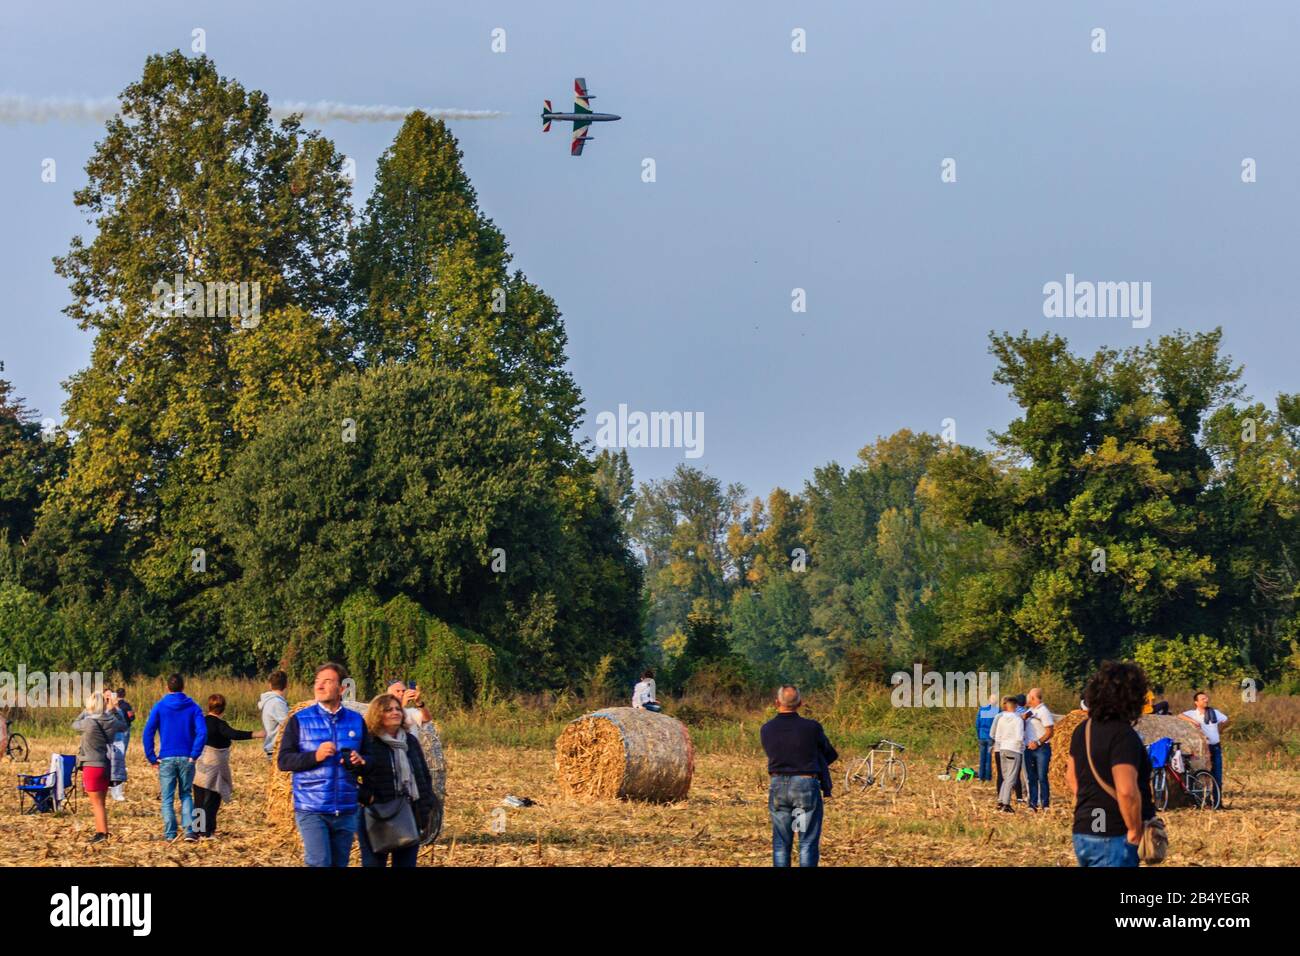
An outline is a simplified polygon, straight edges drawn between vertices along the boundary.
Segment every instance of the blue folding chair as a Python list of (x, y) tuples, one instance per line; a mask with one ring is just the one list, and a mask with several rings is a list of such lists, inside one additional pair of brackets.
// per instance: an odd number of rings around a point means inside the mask
[[(58, 768), (39, 775), (18, 774), (19, 813), (45, 813), (59, 811), (66, 806), (75, 812), (77, 767), (75, 755), (57, 755), (59, 762)], [(62, 779), (62, 798), (59, 797), (59, 779), (60, 775)]]

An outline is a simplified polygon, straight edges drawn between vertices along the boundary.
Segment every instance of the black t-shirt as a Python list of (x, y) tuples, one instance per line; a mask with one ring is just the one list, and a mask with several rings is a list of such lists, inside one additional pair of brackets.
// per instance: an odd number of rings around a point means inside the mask
[[(1097, 782), (1092, 773), (1085, 747), (1085, 731), (1088, 724), (1092, 724), (1091, 741), (1093, 762), (1105, 783), (1114, 788), (1111, 768), (1116, 764), (1127, 764), (1137, 767), (1142, 819), (1147, 821), (1156, 815), (1150, 781), (1152, 769), (1150, 758), (1137, 731), (1128, 723), (1121, 721), (1085, 721), (1073, 731), (1069, 753), (1073, 757), (1078, 788), (1072, 832), (1077, 834), (1115, 836), (1126, 836), (1127, 828), (1117, 802)], [(1104, 822), (1104, 828), (1096, 828), (1095, 821)], [(1093, 812), (1099, 809), (1104, 812), (1104, 817)]]

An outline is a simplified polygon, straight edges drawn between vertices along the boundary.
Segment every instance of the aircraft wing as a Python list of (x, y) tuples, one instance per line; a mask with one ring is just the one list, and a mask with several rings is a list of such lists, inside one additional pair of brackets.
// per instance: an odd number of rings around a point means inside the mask
[(591, 112), (589, 100), (595, 97), (588, 95), (586, 80), (583, 78), (575, 78), (574, 83), (574, 113), (587, 113)]
[(581, 156), (590, 131), (591, 122), (575, 121), (573, 125), (573, 136), (571, 144), (571, 155), (576, 156)]

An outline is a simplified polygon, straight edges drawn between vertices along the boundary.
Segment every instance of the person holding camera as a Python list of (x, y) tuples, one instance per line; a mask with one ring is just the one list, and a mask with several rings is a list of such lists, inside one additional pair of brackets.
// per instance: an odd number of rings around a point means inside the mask
[[(416, 867), (419, 847), (418, 835), (423, 833), (435, 801), (432, 777), (417, 734), (404, 728), (407, 715), (400, 698), (386, 692), (371, 701), (365, 720), (368, 732), (363, 750), (358, 795), (362, 818), (358, 833), (363, 867), (387, 867), (390, 856), (394, 867)], [(384, 844), (395, 842), (390, 833), (379, 833), (379, 828), (390, 829), (405, 825), (408, 831), (402, 835), (402, 841), (409, 840), (412, 820), (416, 839), (406, 845), (379, 850), (369, 832), (373, 827)], [(408, 806), (412, 818), (384, 827), (399, 814), (406, 814)]]
[(413, 680), (404, 682), (401, 678), (390, 681), (385, 692), (397, 698), (404, 710), (404, 729), (417, 735), (424, 723), (431, 721), (431, 714), (422, 699), (418, 685)]
[(305, 865), (312, 867), (347, 867), (358, 824), (358, 790), (355, 776), (363, 766), (368, 733), (361, 715), (344, 706), (342, 697), (345, 669), (333, 661), (316, 668), (313, 686), (315, 703), (290, 716), (282, 727), (277, 769), (292, 774), (292, 792), (296, 825), (303, 843)]
[(94, 820), (95, 832), (89, 842), (93, 844), (108, 840), (107, 811), (106, 798), (110, 783), (111, 750), (115, 736), (125, 728), (125, 721), (117, 707), (117, 696), (112, 690), (92, 693), (86, 700), (85, 709), (73, 723), (72, 729), (82, 734), (76, 762), (82, 773), (83, 787), (91, 803)]

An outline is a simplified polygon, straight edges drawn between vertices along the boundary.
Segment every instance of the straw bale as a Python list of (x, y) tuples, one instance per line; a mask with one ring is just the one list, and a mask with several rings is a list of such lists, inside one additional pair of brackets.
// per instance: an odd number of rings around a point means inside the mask
[(684, 799), (689, 790), (694, 770), (694, 750), (686, 726), (674, 718), (660, 713), (627, 707), (612, 707), (579, 717), (568, 725), (557, 740), (555, 762), (557, 777), (561, 787), (574, 796), (668, 802)]

